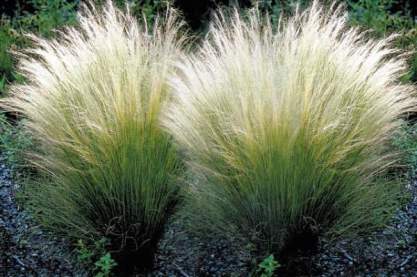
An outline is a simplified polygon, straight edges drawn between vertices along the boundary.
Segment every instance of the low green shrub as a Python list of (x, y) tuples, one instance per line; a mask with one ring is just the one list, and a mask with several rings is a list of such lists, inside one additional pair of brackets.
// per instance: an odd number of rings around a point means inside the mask
[(17, 30), (27, 32), (32, 32), (45, 37), (51, 37), (56, 29), (68, 25), (72, 25), (76, 23), (76, 10), (78, 1), (60, 0), (31, 0), (29, 1), (33, 8), (34, 12), (23, 11), (13, 18), (13, 24)]
[(11, 52), (30, 46), (30, 41), (24, 34), (28, 32), (33, 32), (39, 35), (47, 37), (52, 37), (55, 29), (60, 28), (65, 25), (73, 25), (76, 21), (76, 16), (77, 1), (57, 0), (32, 0), (27, 1), (33, 8), (32, 12), (18, 9), (13, 17), (3, 16), (0, 19), (0, 96), (5, 96), (9, 84), (15, 81), (22, 82), (22, 77), (15, 72), (16, 62)]
[[(409, 8), (403, 4), (404, 8), (399, 10), (393, 8), (400, 1), (396, 0), (360, 0), (354, 1), (348, 0), (350, 24), (354, 26), (371, 29), (371, 35), (375, 37), (386, 37), (393, 33), (399, 34), (395, 41), (395, 46), (403, 49), (407, 51), (414, 52), (417, 46), (417, 24), (410, 12)], [(408, 81), (417, 82), (417, 54), (415, 52), (408, 60), (410, 67), (408, 72), (402, 77), (403, 81)]]
[(371, 29), (373, 33), (379, 36), (384, 36), (394, 31), (396, 32), (412, 28), (415, 26), (415, 22), (409, 14), (404, 14), (404, 12), (399, 10), (392, 12), (393, 5), (397, 3), (397, 0), (361, 0), (353, 1), (348, 1), (350, 23), (357, 26), (360, 26)]
[(172, 12), (164, 18), (164, 26), (157, 22), (152, 29), (140, 24), (128, 13), (123, 14), (108, 1), (102, 11), (85, 8), (79, 16), (79, 27), (69, 27), (63, 30), (58, 39), (49, 40), (33, 35), (34, 48), (28, 50), (21, 60), (20, 71), (28, 81), (22, 85), (15, 85), (11, 91), (11, 97), (2, 102), (5, 109), (22, 114), (27, 119), (25, 126), (39, 146), (39, 150), (32, 154), (34, 164), (49, 177), (50, 181), (39, 185), (30, 196), (30, 205), (36, 217), (45, 226), (74, 240), (93, 241), (101, 237), (110, 238), (112, 251), (134, 251), (146, 248), (154, 243), (177, 199), (177, 179), (183, 171), (183, 167), (169, 136), (159, 128), (159, 112), (169, 98), (166, 80), (173, 68), (172, 64), (181, 53), (180, 47), (182, 39), (178, 29), (181, 24)]
[(14, 35), (13, 37), (14, 30), (11, 28), (10, 23), (6, 18), (2, 18), (0, 22), (0, 62), (1, 60), (0, 66), (0, 70), (2, 81), (1, 91), (4, 91), (5, 82), (6, 78), (10, 78), (11, 76), (10, 72), (12, 71), (13, 64), (13, 60), (11, 56), (8, 51), (13, 44), (14, 40)]
[(397, 206), (399, 186), (383, 176), (396, 159), (391, 147), (392, 139), (402, 123), (401, 118), (417, 107), (413, 86), (398, 83), (398, 79), (406, 69), (406, 62), (391, 45), (392, 39), (372, 40), (359, 30), (347, 27), (347, 14), (340, 8), (324, 11), (315, 0), (310, 9), (283, 21), (275, 29), (255, 10), (246, 21), (237, 14), (229, 21), (220, 13), (200, 51), (180, 63), (178, 76), (171, 79), (177, 99), (165, 114), (164, 123), (186, 155), (192, 178), (184, 212), (191, 222), (190, 228), (202, 234), (243, 235), (261, 247), (277, 253), (299, 237), (313, 237), (322, 234), (332, 237), (353, 235), (376, 228), (385, 223)]

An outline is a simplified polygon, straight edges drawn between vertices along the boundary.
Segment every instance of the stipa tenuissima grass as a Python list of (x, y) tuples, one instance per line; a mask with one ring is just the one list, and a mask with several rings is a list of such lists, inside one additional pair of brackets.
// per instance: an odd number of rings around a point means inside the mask
[(244, 17), (235, 14), (230, 20), (219, 12), (200, 51), (179, 63), (179, 73), (171, 80), (177, 97), (164, 117), (164, 123), (187, 154), (189, 168), (193, 176), (188, 192), (187, 210), (193, 227), (199, 231), (247, 235), (260, 245), (280, 249), (297, 234), (314, 234), (345, 235), (371, 229), (384, 223), (395, 207), (398, 187), (384, 180), (384, 173), (395, 160), (395, 155), (390, 151), (389, 142), (401, 123), (401, 118), (408, 112), (415, 109), (416, 100), (413, 86), (400, 84), (398, 80), (406, 68), (405, 58), (390, 46), (393, 37), (376, 41), (367, 38), (367, 34), (347, 26), (347, 16), (343, 8), (334, 7), (327, 12), (315, 1), (310, 8), (280, 22), (278, 26), (272, 26), (255, 11)]
[(24, 116), (28, 120), (26, 125), (41, 148), (33, 155), (35, 163), (47, 173), (50, 181), (46, 184), (41, 184), (30, 197), (30, 201), (38, 217), (44, 225), (73, 239), (90, 240), (104, 235), (112, 240), (114, 248), (141, 248), (151, 244), (166, 220), (168, 214), (176, 201), (177, 188), (175, 183), (183, 168), (169, 137), (159, 126), (159, 115), (162, 107), (169, 99), (167, 77), (173, 70), (173, 63), (181, 53), (184, 38), (180, 34), (181, 23), (172, 11), (157, 20), (153, 27), (139, 24), (130, 14), (118, 11), (109, 0), (101, 10), (85, 6), (79, 16), (79, 27), (63, 29), (57, 40), (48, 40), (32, 35), (35, 46), (21, 55), (20, 70), (27, 80), (27, 84), (13, 87), (11, 97), (3, 102), (3, 106)]

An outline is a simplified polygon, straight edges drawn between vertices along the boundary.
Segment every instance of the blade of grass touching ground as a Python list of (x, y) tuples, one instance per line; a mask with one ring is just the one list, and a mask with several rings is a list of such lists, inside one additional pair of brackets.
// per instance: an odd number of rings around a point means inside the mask
[(293, 17), (281, 20), (278, 26), (273, 26), (255, 10), (244, 18), (236, 13), (230, 20), (220, 12), (199, 52), (179, 63), (179, 75), (171, 79), (176, 93), (176, 99), (164, 116), (164, 124), (187, 154), (188, 165), (193, 177), (189, 188), (186, 213), (191, 219), (191, 228), (204, 234), (218, 233), (234, 236), (238, 233), (250, 238), (260, 246), (279, 251), (299, 235), (314, 234), (326, 234), (330, 236), (351, 235), (381, 226), (390, 216), (396, 205), (398, 186), (383, 179), (384, 173), (395, 161), (395, 154), (389, 151), (389, 142), (401, 123), (401, 117), (415, 108), (414, 87), (400, 84), (398, 80), (406, 68), (405, 58), (390, 46), (392, 38), (376, 41), (367, 39), (366, 34), (346, 26), (347, 15), (343, 8), (335, 7), (326, 12), (316, 1), (304, 12), (296, 11)]
[(28, 79), (27, 84), (14, 87), (10, 98), (3, 101), (3, 106), (10, 110), (18, 112), (27, 118), (27, 128), (41, 148), (33, 154), (33, 162), (47, 173), (51, 182), (39, 185), (31, 197), (31, 204), (37, 216), (45, 226), (74, 240), (95, 240), (103, 236), (112, 239), (113, 250), (135, 250), (145, 248), (154, 243), (177, 199), (177, 178), (181, 176), (183, 167), (169, 136), (159, 128), (159, 116), (161, 109), (170, 98), (166, 81), (173, 68), (173, 62), (180, 56), (183, 39), (179, 30), (182, 25), (172, 10), (156, 21), (153, 27), (139, 24), (129, 13), (117, 10), (109, 0), (102, 10), (96, 10), (92, 5), (86, 6), (79, 15), (79, 27), (64, 29), (57, 40), (46, 40), (32, 35), (36, 46), (22, 54), (19, 71)]

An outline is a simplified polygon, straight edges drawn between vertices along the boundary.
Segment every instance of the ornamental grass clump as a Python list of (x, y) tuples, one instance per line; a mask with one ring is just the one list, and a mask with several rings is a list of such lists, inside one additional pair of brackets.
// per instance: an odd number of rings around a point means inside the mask
[(79, 27), (63, 29), (58, 40), (48, 40), (32, 35), (35, 47), (22, 54), (20, 69), (28, 84), (13, 87), (11, 97), (2, 103), (7, 109), (22, 114), (27, 120), (26, 126), (40, 147), (32, 156), (35, 164), (47, 174), (48, 182), (39, 185), (30, 197), (30, 202), (37, 216), (45, 226), (72, 239), (88, 241), (105, 236), (112, 241), (112, 250), (137, 249), (145, 248), (154, 242), (176, 202), (177, 196), (176, 179), (182, 175), (183, 167), (169, 136), (160, 128), (159, 117), (162, 107), (169, 99), (167, 77), (173, 70), (173, 63), (181, 53), (182, 38), (179, 34), (180, 23), (172, 11), (148, 28), (144, 22), (142, 26), (127, 12), (118, 11), (109, 0), (102, 10), (85, 6), (79, 17)]
[(256, 11), (244, 17), (236, 13), (230, 18), (219, 12), (200, 51), (179, 63), (179, 73), (171, 81), (177, 97), (164, 116), (164, 123), (185, 152), (192, 178), (187, 193), (186, 210), (194, 230), (208, 234), (217, 233), (234, 236), (238, 234), (248, 237), (261, 246), (279, 251), (301, 236), (315, 238), (319, 233), (331, 236), (351, 235), (370, 230), (384, 223), (396, 206), (398, 187), (384, 178), (384, 173), (395, 161), (395, 154), (390, 149), (390, 141), (400, 125), (402, 116), (415, 109), (414, 87), (398, 82), (406, 67), (405, 57), (390, 46), (393, 37), (376, 41), (367, 38), (367, 34), (347, 26), (347, 15), (343, 8), (335, 7), (326, 12), (316, 1), (304, 12), (296, 11), (294, 16), (273, 26)]

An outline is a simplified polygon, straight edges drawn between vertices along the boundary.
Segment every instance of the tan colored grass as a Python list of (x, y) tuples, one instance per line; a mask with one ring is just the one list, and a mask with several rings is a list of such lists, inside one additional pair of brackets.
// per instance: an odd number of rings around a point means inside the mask
[(168, 135), (160, 129), (159, 122), (160, 111), (170, 98), (166, 80), (173, 70), (173, 63), (181, 54), (184, 37), (180, 31), (182, 24), (172, 10), (158, 19), (153, 27), (139, 22), (127, 12), (118, 11), (109, 0), (102, 9), (96, 10), (92, 4), (84, 7), (79, 15), (79, 27), (62, 30), (57, 40), (48, 40), (32, 35), (35, 46), (21, 55), (20, 71), (27, 80), (26, 84), (12, 88), (12, 96), (1, 103), (9, 110), (21, 113), (27, 120), (27, 126), (40, 146), (40, 150), (35, 152), (33, 162), (46, 171), (51, 182), (41, 185), (31, 197), (32, 205), (44, 225), (73, 239), (87, 239), (102, 236), (110, 237), (118, 248), (127, 245), (141, 247), (151, 242), (161, 229), (175, 202), (177, 190), (176, 182), (182, 171), (182, 165)]
[(396, 160), (389, 146), (390, 141), (408, 112), (416, 110), (415, 90), (413, 86), (399, 83), (399, 78), (406, 70), (405, 56), (391, 46), (392, 37), (377, 41), (369, 39), (366, 33), (347, 26), (347, 15), (343, 8), (335, 7), (327, 11), (315, 0), (311, 7), (304, 12), (296, 11), (294, 16), (280, 21), (279, 26), (271, 26), (266, 18), (255, 10), (245, 18), (235, 12), (231, 18), (220, 12), (199, 52), (183, 60), (179, 65), (180, 72), (171, 80), (176, 94), (176, 101), (165, 114), (164, 123), (187, 155), (189, 167), (194, 177), (189, 189), (188, 208), (194, 228), (206, 233), (241, 234), (267, 245), (280, 248), (296, 234), (309, 232), (345, 235), (372, 229), (384, 223), (395, 208), (398, 187), (383, 180), (384, 173)]

